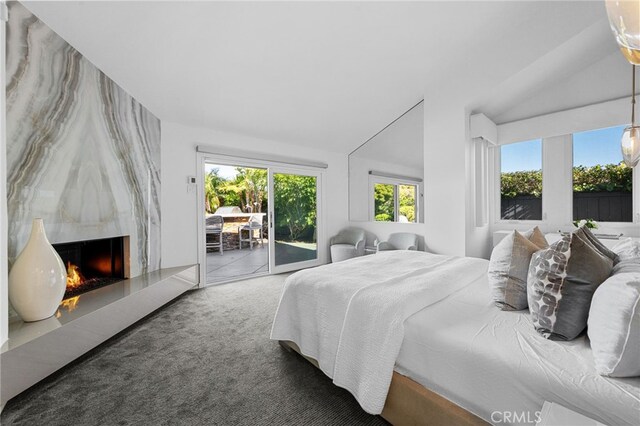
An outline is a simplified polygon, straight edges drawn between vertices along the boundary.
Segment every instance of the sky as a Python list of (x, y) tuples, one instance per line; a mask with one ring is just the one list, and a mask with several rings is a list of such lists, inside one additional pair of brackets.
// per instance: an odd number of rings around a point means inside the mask
[[(620, 139), (626, 125), (608, 128), (578, 133), (573, 134), (574, 165), (583, 165), (588, 167), (598, 164), (618, 164), (623, 160), (620, 148)], [(501, 146), (501, 164), (502, 172), (524, 171), (531, 170), (540, 170), (542, 162), (542, 148), (541, 139)]]
[(213, 169), (219, 169), (218, 175), (223, 178), (228, 180), (232, 180), (237, 174), (236, 168), (231, 166), (219, 165), (209, 163), (205, 163), (205, 174), (209, 173)]

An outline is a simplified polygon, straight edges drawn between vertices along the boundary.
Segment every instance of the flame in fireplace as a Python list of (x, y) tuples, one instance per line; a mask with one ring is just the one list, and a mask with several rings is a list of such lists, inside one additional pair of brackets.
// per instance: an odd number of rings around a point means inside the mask
[(56, 318), (60, 318), (61, 314), (60, 309), (65, 309), (68, 311), (66, 312), (71, 312), (76, 309), (78, 302), (80, 299), (80, 295), (73, 297), (63, 300), (59, 306), (59, 308), (57, 312), (56, 313)]
[(67, 272), (67, 289), (72, 289), (77, 287), (81, 285), (85, 280), (85, 279), (80, 270), (78, 266), (75, 265), (68, 261)]

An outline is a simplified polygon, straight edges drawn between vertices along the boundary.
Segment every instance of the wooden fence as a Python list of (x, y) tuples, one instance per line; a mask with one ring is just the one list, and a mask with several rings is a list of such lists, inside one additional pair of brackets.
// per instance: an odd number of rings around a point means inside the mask
[(542, 220), (542, 198), (528, 195), (521, 195), (512, 198), (502, 197), (501, 200), (501, 218), (505, 220)]
[[(628, 192), (574, 192), (573, 197), (573, 219), (589, 219), (606, 222), (632, 222), (633, 209), (632, 204), (632, 194)], [(501, 197), (501, 218), (505, 220), (542, 220), (542, 197), (524, 195), (511, 198)]]
[(582, 193), (574, 193), (573, 198), (573, 214), (574, 220), (590, 218), (597, 221), (610, 222), (632, 222), (633, 217), (632, 194), (629, 192), (586, 192)]

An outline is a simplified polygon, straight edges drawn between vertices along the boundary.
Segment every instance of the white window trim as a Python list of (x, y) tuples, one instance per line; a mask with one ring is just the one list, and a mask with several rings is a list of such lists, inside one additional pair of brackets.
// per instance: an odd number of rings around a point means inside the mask
[[(542, 175), (543, 179), (542, 198), (542, 219), (538, 220), (524, 220), (502, 219), (501, 214), (501, 147), (508, 144), (494, 146), (490, 148), (489, 158), (494, 161), (492, 166), (490, 163), (490, 170), (494, 170), (490, 175), (491, 200), (490, 198), (490, 212), (494, 225), (542, 225), (545, 221), (545, 195), (546, 191), (545, 184), (545, 156), (544, 139), (542, 139), (542, 153)], [(538, 140), (532, 139), (528, 141)]]
[(409, 179), (400, 179), (369, 174), (369, 181), (368, 197), (369, 207), (369, 220), (378, 223), (375, 219), (375, 199), (374, 197), (376, 184), (387, 184), (394, 185), (394, 221), (387, 223), (402, 223), (397, 220), (399, 217), (399, 185), (415, 186), (414, 199), (414, 222), (407, 222), (410, 223), (420, 223), (421, 213), (420, 202), (422, 191), (421, 187), (422, 183), (417, 181), (413, 181)]

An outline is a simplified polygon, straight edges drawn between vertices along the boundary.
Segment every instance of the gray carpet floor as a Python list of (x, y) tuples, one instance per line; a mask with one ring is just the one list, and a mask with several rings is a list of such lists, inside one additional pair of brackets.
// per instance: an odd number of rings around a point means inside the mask
[(324, 374), (296, 354), (287, 352), (269, 338), (270, 329), (285, 276), (269, 276), (189, 292), (9, 402), (1, 415), (1, 425), (331, 425), (387, 424), (379, 417), (366, 414), (348, 392), (335, 386)]

